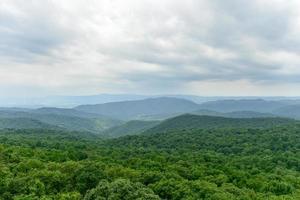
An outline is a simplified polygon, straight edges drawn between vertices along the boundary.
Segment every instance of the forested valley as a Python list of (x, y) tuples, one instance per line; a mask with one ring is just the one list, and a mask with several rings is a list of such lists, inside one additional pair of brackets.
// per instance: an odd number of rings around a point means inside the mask
[[(24, 110), (20, 109), (0, 110), (0, 199), (7, 200), (142, 200), (235, 200), (275, 200), (300, 199), (300, 123), (297, 117), (286, 118), (282, 115), (278, 116), (274, 112), (262, 113), (268, 109), (280, 110), (283, 103), (259, 101), (212, 102), (204, 104), (212, 110), (203, 110), (203, 106), (184, 100), (164, 98), (150, 100), (99, 105), (72, 109), (42, 108), (34, 110)], [(243, 105), (255, 102), (255, 106)], [(118, 115), (117, 109), (123, 110)]]

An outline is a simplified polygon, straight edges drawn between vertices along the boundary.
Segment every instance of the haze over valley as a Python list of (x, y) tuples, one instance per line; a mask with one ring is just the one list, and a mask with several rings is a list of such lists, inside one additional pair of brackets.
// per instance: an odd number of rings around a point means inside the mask
[[(43, 107), (39, 108), (3, 107), (0, 110), (0, 128), (3, 129), (43, 128), (43, 126), (49, 129), (60, 129), (74, 131), (83, 131), (90, 132), (95, 134), (114, 135), (114, 133), (109, 133), (109, 130), (124, 128), (128, 134), (139, 134), (149, 128), (162, 122), (167, 119), (174, 118), (178, 116), (184, 116), (187, 114), (201, 116), (209, 116), (227, 118), (234, 118), (238, 119), (247, 118), (251, 119), (256, 118), (292, 119), (296, 120), (300, 119), (300, 102), (298, 99), (280, 98), (255, 99), (255, 98), (246, 99), (235, 97), (234, 99), (230, 99), (219, 97), (214, 97), (220, 100), (209, 100), (213, 97), (201, 97), (193, 96), (191, 101), (191, 96), (171, 97), (155, 97), (143, 99), (141, 94), (141, 100), (133, 100), (119, 101), (115, 98), (115, 102), (110, 102), (99, 104), (87, 104), (81, 105), (71, 108)], [(108, 96), (124, 97), (136, 99), (137, 95), (110, 95)], [(200, 98), (203, 103), (196, 103)], [(130, 124), (134, 125), (131, 133)], [(106, 99), (104, 94), (98, 96), (104, 96), (103, 101)], [(205, 120), (201, 123), (206, 123)]]

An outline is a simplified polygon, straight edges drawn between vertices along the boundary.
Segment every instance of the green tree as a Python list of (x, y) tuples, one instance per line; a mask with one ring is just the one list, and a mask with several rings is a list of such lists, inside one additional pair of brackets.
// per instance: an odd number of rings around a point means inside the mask
[(118, 179), (110, 183), (106, 180), (101, 181), (96, 188), (92, 189), (93, 190), (88, 191), (84, 198), (84, 200), (159, 200), (160, 198), (156, 195), (155, 195), (151, 189), (147, 188), (143, 185), (140, 183), (133, 183), (128, 180), (124, 179)]

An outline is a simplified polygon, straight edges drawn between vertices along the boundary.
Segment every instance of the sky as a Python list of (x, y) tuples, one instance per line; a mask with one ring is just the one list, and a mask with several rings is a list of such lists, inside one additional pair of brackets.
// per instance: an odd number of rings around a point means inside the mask
[(294, 0), (157, 0), (0, 0), (0, 97), (14, 96), (83, 95), (106, 93), (154, 94), (191, 94), (203, 96), (300, 96), (300, 0)]

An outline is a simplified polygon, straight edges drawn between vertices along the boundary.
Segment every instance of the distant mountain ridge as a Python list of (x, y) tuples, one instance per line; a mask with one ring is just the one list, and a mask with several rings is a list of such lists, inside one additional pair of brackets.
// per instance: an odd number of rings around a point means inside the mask
[(281, 107), (285, 106), (287, 105), (279, 101), (268, 101), (261, 99), (245, 99), (243, 100), (226, 100), (212, 101), (201, 104), (200, 103), (200, 108), (219, 112), (226, 112), (245, 111), (266, 112), (272, 112), (272, 111)]
[(273, 111), (273, 113), (281, 116), (290, 117), (297, 119), (300, 119), (300, 104), (296, 105), (290, 105), (279, 108)]
[(238, 118), (243, 117), (268, 117), (276, 116), (300, 119), (300, 104), (298, 100), (292, 100), (272, 101), (268, 101), (261, 99), (246, 99), (244, 100), (224, 100), (207, 102), (199, 105), (200, 109), (208, 110), (212, 113), (214, 111), (216, 116), (231, 117), (237, 116)]
[(278, 101), (268, 101), (261, 99), (250, 99), (228, 100), (211, 101), (200, 104), (197, 104), (189, 100), (167, 97), (155, 98), (133, 101), (126, 101), (92, 105), (84, 105), (76, 107), (74, 109), (88, 113), (92, 113), (100, 115), (111, 116), (109, 117), (125, 120), (162, 120), (187, 113), (202, 115), (217, 116), (237, 118), (275, 117), (279, 116), (292, 117), (294, 116), (283, 115), (279, 112), (273, 112), (286, 106), (290, 106), (290, 103), (288, 104)]
[(56, 96), (36, 97), (24, 97), (20, 98), (12, 97), (4, 97), (0, 98), (0, 107), (24, 107), (28, 108), (51, 107), (55, 107), (70, 108), (81, 105), (85, 105), (100, 104), (112, 102), (129, 101), (140, 100), (150, 98), (154, 98), (167, 97), (185, 99), (199, 104), (210, 101), (229, 100), (255, 99), (263, 99), (267, 101), (280, 101), (287, 104), (300, 104), (300, 97), (288, 97), (272, 96), (268, 97), (250, 96), (201, 96), (195, 95), (175, 94), (153, 95), (127, 94), (104, 94), (88, 95), (67, 96), (65, 95)]
[(187, 100), (175, 98), (165, 97), (160, 98), (152, 98), (143, 100), (131, 101), (118, 102), (101, 104), (93, 105), (83, 105), (74, 108), (80, 111), (99, 114), (108, 116), (119, 119), (126, 120), (138, 119), (144, 116), (153, 115), (181, 113), (191, 112), (197, 109), (199, 105), (193, 102)]
[[(198, 115), (206, 118), (199, 127), (217, 127), (226, 123), (233, 126), (238, 126), (240, 122), (243, 125), (252, 118), (257, 121), (262, 120), (256, 124), (257, 126), (264, 125), (268, 126), (272, 123), (266, 123), (270, 117), (274, 120), (271, 122), (284, 123), (286, 119), (278, 118), (281, 117), (300, 119), (300, 104), (297, 104), (298, 100), (272, 101), (268, 101), (261, 99), (240, 99), (212, 101), (198, 104), (188, 100), (175, 97), (160, 97), (158, 98), (152, 98), (130, 101), (124, 101), (90, 105), (83, 105), (72, 108), (43, 107), (35, 109), (13, 108), (0, 108), (0, 127), (5, 128), (13, 128), (14, 123), (10, 123), (12, 119), (16, 119), (16, 127), (20, 127), (22, 122), (30, 127), (34, 127), (35, 125), (31, 126), (29, 122), (37, 125), (37, 121), (41, 123), (41, 126), (46, 126), (54, 128), (63, 128), (63, 129), (106, 134), (115, 137), (130, 134), (137, 134), (159, 125), (158, 119), (163, 124), (167, 121), (186, 114)], [(178, 125), (182, 124), (184, 129), (187, 118), (181, 118), (184, 123), (176, 122)], [(212, 119), (217, 123), (211, 123)], [(235, 118), (225, 120), (224, 118)], [(207, 118), (209, 117), (215, 117), (217, 118)], [(246, 120), (239, 120), (244, 118)]]
[[(60, 128), (75, 131), (83, 131), (88, 132), (99, 133), (105, 129), (121, 124), (119, 120), (112, 119), (107, 117), (101, 116), (94, 114), (81, 112), (76, 110), (67, 109), (51, 108), (41, 108), (41, 109), (22, 111), (4, 110), (0, 110), (0, 119), (3, 119), (0, 122), (0, 127), (5, 128), (13, 128), (14, 120), (18, 122), (15, 128), (21, 127), (22, 122), (24, 122), (24, 128), (31, 128), (35, 126), (27, 126), (28, 122), (37, 122), (49, 125), (49, 128)], [(11, 123), (7, 123), (8, 120)], [(23, 119), (21, 121), (18, 119)]]
[(38, 120), (26, 118), (0, 118), (0, 129), (60, 129), (59, 127), (45, 123), (42, 122)]

